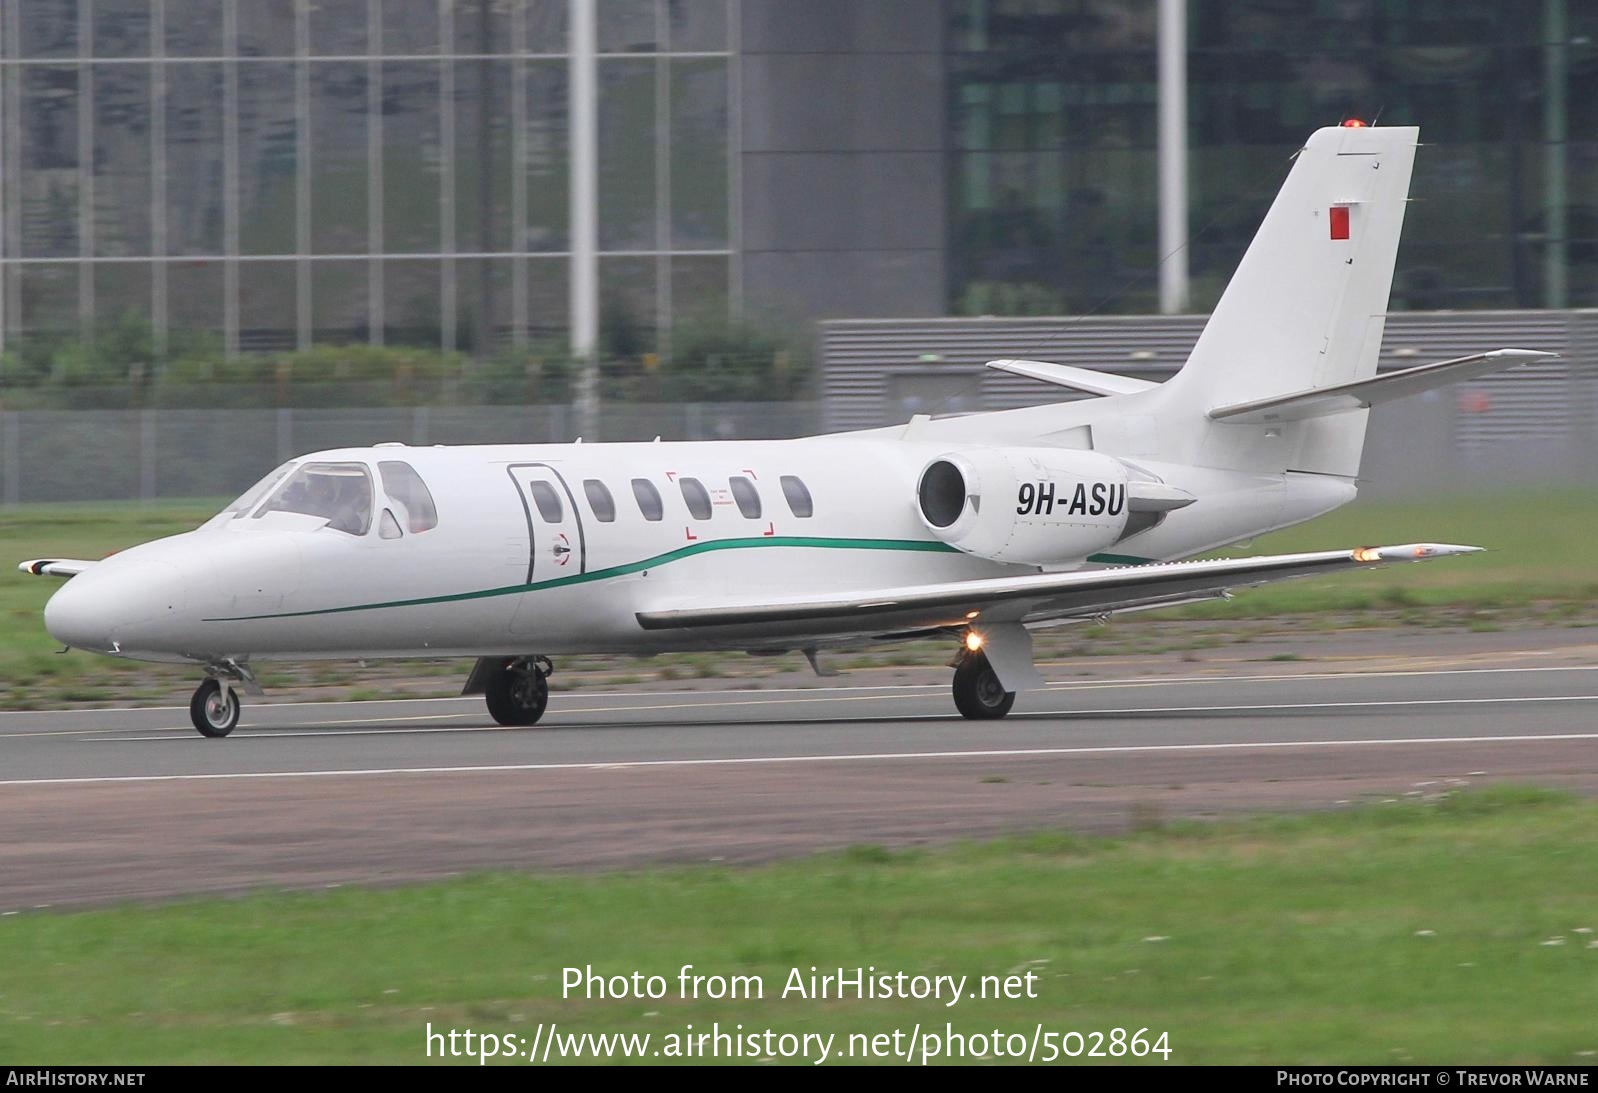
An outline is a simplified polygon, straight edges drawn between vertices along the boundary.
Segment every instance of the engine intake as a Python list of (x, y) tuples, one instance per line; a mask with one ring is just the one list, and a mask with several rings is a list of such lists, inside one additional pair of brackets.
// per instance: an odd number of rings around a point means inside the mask
[(917, 484), (918, 510), (924, 523), (939, 539), (964, 552), (1004, 563), (1057, 566), (1078, 563), (1124, 537), (1129, 514), (1128, 467), (1116, 459), (1090, 451), (1056, 449), (988, 448), (949, 453), (933, 459), (924, 467)]

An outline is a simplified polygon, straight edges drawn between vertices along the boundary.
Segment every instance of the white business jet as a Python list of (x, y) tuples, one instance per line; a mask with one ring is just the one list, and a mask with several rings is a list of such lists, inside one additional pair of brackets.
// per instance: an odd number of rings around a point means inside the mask
[(1101, 397), (1003, 412), (915, 419), (895, 428), (783, 441), (348, 448), (311, 454), (284, 464), (200, 528), (95, 561), (48, 559), (22, 563), (29, 573), (71, 578), (47, 603), (43, 623), (66, 646), (112, 656), (192, 664), (206, 673), (190, 704), (194, 725), (206, 737), (226, 736), (239, 721), (240, 692), (259, 693), (255, 666), (272, 659), (476, 657), (464, 693), (482, 693), (496, 722), (531, 726), (545, 712), (552, 655), (693, 650), (803, 651), (930, 637), (954, 646), (953, 702), (967, 718), (1004, 717), (1019, 691), (1041, 686), (1028, 627), (1224, 597), (1235, 587), (1477, 549), (1417, 543), (1219, 560), (1179, 561), (1324, 513), (1353, 500), (1369, 406), (1550, 355), (1509, 349), (1375, 375), (1418, 129), (1344, 124), (1311, 135), (1183, 369), (1163, 385), (1044, 362), (996, 360), (988, 366)]

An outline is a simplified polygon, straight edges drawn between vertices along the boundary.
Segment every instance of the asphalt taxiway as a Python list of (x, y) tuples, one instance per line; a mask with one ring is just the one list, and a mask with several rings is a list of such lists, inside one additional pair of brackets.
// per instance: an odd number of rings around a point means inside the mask
[(945, 684), (757, 690), (555, 694), (543, 724), (530, 730), (494, 727), (477, 699), (247, 705), (242, 726), (225, 741), (199, 738), (182, 708), (0, 713), (0, 911), (272, 887), (407, 881), (500, 867), (598, 868), (668, 861), (750, 861), (864, 842), (902, 845), (1047, 827), (1108, 831), (1157, 817), (1206, 816), (1247, 809), (1329, 807), (1374, 796), (1426, 795), (1489, 779), (1527, 781), (1598, 794), (1598, 665), (1252, 675), (1063, 681), (1020, 698), (1007, 720), (974, 724), (954, 714)]

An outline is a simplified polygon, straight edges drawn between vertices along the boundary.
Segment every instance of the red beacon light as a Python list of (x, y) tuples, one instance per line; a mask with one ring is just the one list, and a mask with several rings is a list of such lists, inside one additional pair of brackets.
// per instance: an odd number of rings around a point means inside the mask
[(1341, 126), (1347, 128), (1361, 128), (1366, 127), (1366, 123), (1362, 120), (1357, 118), (1348, 118), (1341, 123)]

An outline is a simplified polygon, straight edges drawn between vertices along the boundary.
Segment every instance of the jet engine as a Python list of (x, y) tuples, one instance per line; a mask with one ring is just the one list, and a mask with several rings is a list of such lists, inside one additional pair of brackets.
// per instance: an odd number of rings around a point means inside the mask
[(1130, 510), (1128, 466), (1115, 458), (1085, 450), (1020, 448), (975, 448), (941, 455), (928, 463), (920, 474), (917, 489), (918, 510), (925, 525), (944, 542), (964, 552), (999, 562), (1046, 566), (1074, 564), (1126, 537)]

